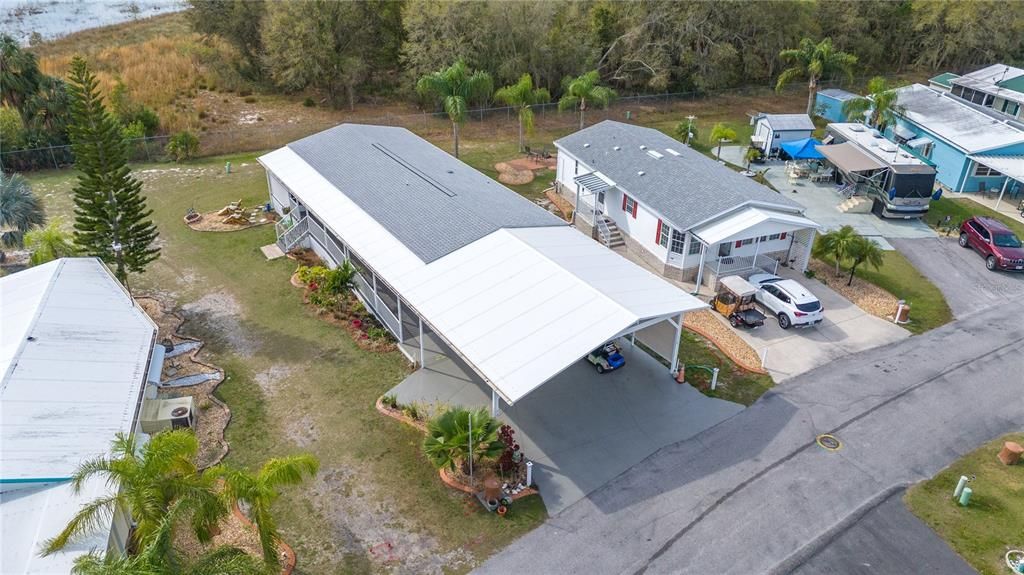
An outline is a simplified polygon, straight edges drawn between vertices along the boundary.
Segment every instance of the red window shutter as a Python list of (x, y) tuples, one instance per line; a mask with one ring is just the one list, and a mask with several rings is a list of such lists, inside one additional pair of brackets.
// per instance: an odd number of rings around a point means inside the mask
[(633, 203), (632, 216), (635, 220), (637, 213), (638, 203), (634, 199)]
[(627, 196), (623, 193), (622, 200), (622, 206), (621, 208), (624, 213), (626, 210), (627, 200)]
[(655, 242), (660, 245), (660, 239), (662, 227), (663, 223), (661, 219), (659, 219), (658, 218), (656, 235)]
[(787, 234), (785, 233), (787, 232), (782, 232), (779, 239), (785, 239)]
[(739, 249), (742, 245), (742, 240), (737, 240), (735, 243), (735, 247)]

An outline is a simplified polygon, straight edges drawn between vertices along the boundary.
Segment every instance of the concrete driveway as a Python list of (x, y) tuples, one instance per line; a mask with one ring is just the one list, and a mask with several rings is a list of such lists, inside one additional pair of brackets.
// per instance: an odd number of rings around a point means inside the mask
[(765, 367), (777, 383), (831, 362), (841, 357), (879, 346), (888, 345), (909, 337), (910, 332), (894, 324), (867, 313), (839, 294), (817, 280), (809, 279), (788, 269), (780, 268), (779, 275), (799, 282), (820, 299), (825, 309), (823, 322), (814, 327), (781, 329), (774, 318), (769, 317), (764, 326), (751, 330), (738, 328), (737, 333), (761, 356), (765, 358)]
[(930, 239), (907, 239), (893, 240), (893, 244), (915, 267), (941, 290), (955, 316), (959, 318), (994, 305), (1004, 305), (1010, 313), (1019, 313), (1021, 297), (1024, 293), (1024, 273), (989, 272), (981, 255), (972, 249), (961, 248), (954, 237), (937, 237)]
[[(598, 375), (589, 363), (578, 362), (511, 407), (503, 404), (500, 417), (518, 430), (517, 438), (528, 458), (534, 462), (534, 477), (549, 513), (557, 514), (663, 447), (691, 437), (742, 411), (743, 405), (706, 397), (689, 385), (679, 385), (670, 376), (667, 369), (639, 348), (630, 348), (627, 342), (624, 346), (625, 366), (611, 373)], [(441, 357), (414, 373), (390, 391), (403, 405), (414, 401), (427, 404), (437, 403), (475, 408), (490, 406), (491, 391), (470, 369), (454, 360)]]

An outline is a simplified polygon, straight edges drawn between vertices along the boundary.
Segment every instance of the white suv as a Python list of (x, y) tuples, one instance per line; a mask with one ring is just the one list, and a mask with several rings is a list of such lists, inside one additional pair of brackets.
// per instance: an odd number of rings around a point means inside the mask
[(820, 323), (823, 319), (823, 307), (819, 300), (796, 281), (782, 278), (771, 274), (755, 274), (748, 279), (750, 283), (760, 288), (754, 298), (765, 308), (777, 317), (781, 328), (788, 329), (792, 326), (808, 326)]

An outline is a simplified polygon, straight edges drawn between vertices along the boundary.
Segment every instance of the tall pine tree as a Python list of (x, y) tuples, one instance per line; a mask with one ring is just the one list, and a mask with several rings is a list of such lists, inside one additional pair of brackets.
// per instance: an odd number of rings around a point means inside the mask
[(127, 147), (118, 124), (108, 112), (99, 93), (97, 80), (83, 59), (77, 57), (72, 61), (68, 89), (71, 99), (71, 121), (69, 131), (76, 168), (80, 173), (77, 184), (73, 191), (75, 206), (74, 239), (84, 254), (97, 257), (115, 267), (115, 276), (127, 287), (128, 272), (142, 273), (147, 265), (159, 256), (159, 249), (154, 244), (157, 234), (156, 226), (150, 218), (153, 210), (147, 210), (141, 191), (141, 182), (133, 177), (127, 163)]

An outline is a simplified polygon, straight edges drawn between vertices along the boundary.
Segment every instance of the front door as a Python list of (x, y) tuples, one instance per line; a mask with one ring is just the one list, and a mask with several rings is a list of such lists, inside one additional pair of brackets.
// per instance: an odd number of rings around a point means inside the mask
[(599, 215), (605, 213), (605, 191), (600, 191), (597, 196), (597, 203), (596, 210)]
[(727, 257), (731, 255), (732, 243), (730, 242), (723, 242), (719, 244), (718, 257)]

